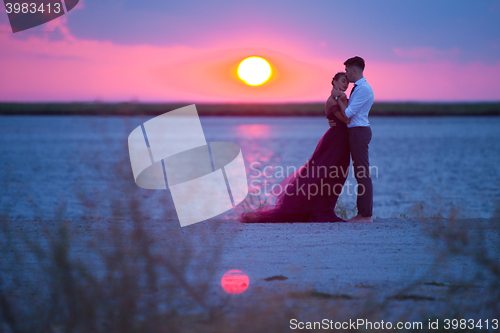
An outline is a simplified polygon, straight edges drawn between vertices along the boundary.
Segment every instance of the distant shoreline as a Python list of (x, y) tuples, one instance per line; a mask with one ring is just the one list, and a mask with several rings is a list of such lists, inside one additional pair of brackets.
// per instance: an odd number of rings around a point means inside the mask
[[(224, 103), (214, 104), (192, 103), (133, 103), (129, 102), (117, 103), (86, 103), (82, 102), (68, 103), (5, 103), (0, 103), (0, 115), (100, 115), (104, 116), (117, 115), (146, 115), (155, 116), (191, 104), (196, 104), (199, 114), (205, 116), (324, 116), (324, 103), (293, 103), (271, 104), (238, 104)], [(374, 116), (500, 116), (500, 102), (458, 103), (428, 103), (406, 102), (378, 102), (373, 105), (369, 115)]]

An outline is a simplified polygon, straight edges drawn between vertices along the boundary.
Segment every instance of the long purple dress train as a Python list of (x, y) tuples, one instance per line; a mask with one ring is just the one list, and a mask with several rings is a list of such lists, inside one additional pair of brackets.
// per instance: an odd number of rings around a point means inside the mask
[(246, 223), (299, 222), (338, 222), (345, 221), (335, 215), (334, 208), (347, 177), (350, 159), (347, 125), (332, 115), (337, 110), (333, 108), (327, 118), (336, 120), (336, 126), (329, 128), (320, 140), (314, 152), (308, 161), (274, 188), (272, 193), (276, 195), (275, 205), (269, 205), (248, 213), (242, 214), (239, 220)]

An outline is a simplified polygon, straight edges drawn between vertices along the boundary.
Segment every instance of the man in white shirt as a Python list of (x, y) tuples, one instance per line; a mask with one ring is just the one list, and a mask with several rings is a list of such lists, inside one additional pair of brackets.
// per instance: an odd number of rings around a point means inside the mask
[[(349, 139), (349, 143), (355, 176), (358, 183), (357, 203), (358, 215), (350, 219), (348, 222), (373, 222), (372, 218), (373, 196), (373, 189), (369, 166), (369, 161), (368, 146), (372, 138), (372, 134), (368, 119), (368, 115), (374, 100), (374, 95), (371, 87), (363, 76), (363, 72), (365, 67), (365, 63), (363, 59), (356, 56), (344, 62), (347, 80), (354, 83), (347, 105), (341, 98), (337, 98), (341, 111), (351, 122), (347, 124)], [(332, 92), (332, 97), (337, 97), (342, 96), (343, 92), (335, 89)]]

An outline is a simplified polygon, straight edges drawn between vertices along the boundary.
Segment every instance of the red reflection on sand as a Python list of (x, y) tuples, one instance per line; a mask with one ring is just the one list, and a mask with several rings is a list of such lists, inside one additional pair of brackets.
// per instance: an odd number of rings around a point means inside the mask
[(266, 124), (244, 124), (236, 127), (236, 131), (240, 134), (241, 134), (245, 136), (252, 136), (265, 137), (269, 136), (271, 130), (271, 126)]
[(221, 280), (221, 284), (223, 288), (227, 293), (234, 294), (239, 294), (244, 292), (248, 288), (249, 284), (249, 280), (248, 276), (239, 270), (230, 270), (224, 274)]

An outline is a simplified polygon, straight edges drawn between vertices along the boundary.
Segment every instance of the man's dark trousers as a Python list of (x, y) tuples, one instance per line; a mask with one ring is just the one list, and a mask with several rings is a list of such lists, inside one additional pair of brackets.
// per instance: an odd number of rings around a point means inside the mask
[(373, 197), (373, 189), (369, 166), (369, 159), (368, 146), (371, 140), (372, 136), (371, 128), (368, 126), (366, 127), (352, 127), (348, 129), (349, 143), (355, 176), (358, 184), (357, 206), (358, 214), (364, 217), (372, 217)]

